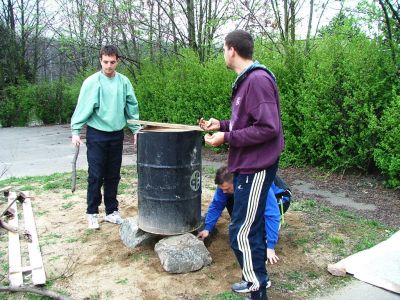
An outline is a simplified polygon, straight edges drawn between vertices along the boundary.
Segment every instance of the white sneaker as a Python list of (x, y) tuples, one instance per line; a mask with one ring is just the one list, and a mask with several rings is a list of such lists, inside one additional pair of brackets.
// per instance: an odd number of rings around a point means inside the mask
[(113, 223), (116, 224), (122, 224), (123, 219), (121, 217), (118, 211), (114, 211), (114, 212), (105, 216), (104, 220), (107, 222)]
[[(251, 285), (252, 284), (246, 281), (240, 281), (242, 282), (234, 283), (231, 287), (231, 288), (234, 292), (241, 293), (248, 293), (252, 291), (249, 289)], [(267, 282), (266, 289), (270, 288), (271, 286), (271, 282), (269, 279)]]
[(88, 224), (88, 228), (91, 229), (98, 229), (100, 228), (98, 220), (98, 214), (87, 214)]

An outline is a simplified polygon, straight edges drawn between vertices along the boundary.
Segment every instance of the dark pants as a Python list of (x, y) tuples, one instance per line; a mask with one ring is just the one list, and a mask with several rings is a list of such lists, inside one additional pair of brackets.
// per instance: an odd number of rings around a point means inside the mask
[(114, 132), (106, 132), (98, 130), (88, 126), (86, 138), (87, 146), (88, 174), (87, 205), (87, 214), (96, 214), (100, 211), (98, 209), (102, 199), (101, 189), (102, 185), (104, 189), (104, 201), (106, 214), (110, 214), (114, 211), (118, 211), (118, 202), (116, 198), (120, 176), (120, 171), (122, 160), (122, 154), (124, 134), (122, 130)]
[(234, 203), (231, 220), (229, 227), (230, 243), (242, 270), (242, 279), (253, 284), (249, 287), (252, 291), (256, 291), (261, 288), (265, 288), (268, 280), (268, 275), (265, 266), (266, 255), (265, 240), (265, 225), (264, 216), (266, 201), (266, 196), (276, 174), (278, 166), (278, 161), (275, 164), (267, 169), (254, 174), (235, 174), (234, 179)]

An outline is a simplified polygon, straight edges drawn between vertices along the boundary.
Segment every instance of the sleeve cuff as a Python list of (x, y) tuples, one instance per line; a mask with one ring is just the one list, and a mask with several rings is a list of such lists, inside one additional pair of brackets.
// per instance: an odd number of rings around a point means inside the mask
[(206, 224), (204, 228), (206, 230), (210, 232), (211, 233), (213, 229), (213, 226), (212, 226), (208, 224)]
[(225, 143), (229, 143), (230, 141), (230, 132), (225, 132), (224, 135), (224, 141)]

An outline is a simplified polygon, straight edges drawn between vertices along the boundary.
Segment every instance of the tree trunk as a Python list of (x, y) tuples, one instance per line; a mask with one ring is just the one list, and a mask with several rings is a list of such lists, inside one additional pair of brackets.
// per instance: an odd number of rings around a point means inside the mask
[(393, 42), (392, 32), (391, 28), (390, 19), (387, 10), (383, 1), (384, 0), (379, 0), (379, 3), (381, 7), (384, 14), (386, 27), (387, 31), (387, 36), (389, 44), (391, 51), (392, 60), (395, 66), (397, 66), (396, 51)]
[(7, 10), (8, 15), (7, 18), (10, 31), (9, 56), (9, 62), (10, 66), (9, 71), (10, 79), (10, 83), (14, 84), (17, 83), (17, 66), (16, 64), (18, 60), (17, 51), (16, 33), (15, 30), (15, 22), (13, 5), (11, 1), (12, 0), (8, 0), (7, 4), (8, 12)]
[(296, 39), (295, 35), (296, 21), (295, 2), (296, 1), (291, 0), (289, 6), (290, 4), (290, 28), (291, 44), (294, 45)]
[(150, 49), (149, 50), (150, 55), (150, 59), (153, 63), (154, 61), (154, 56), (153, 37), (153, 32), (154, 32), (153, 28), (153, 24), (154, 6), (154, 2), (152, 1), (148, 1), (148, 3), (150, 7), (149, 26), (149, 45)]
[(176, 30), (175, 21), (175, 17), (173, 5), (173, 1), (171, 0), (169, 0), (169, 11), (172, 28), (173, 44), (173, 48), (175, 53), (179, 52), (178, 51), (177, 37)]
[(305, 44), (305, 49), (304, 54), (307, 55), (308, 55), (310, 46), (310, 38), (312, 26), (312, 22), (314, 6), (314, 0), (310, 0), (310, 4), (309, 17), (308, 23), (307, 34)]
[(197, 50), (195, 33), (195, 21), (194, 4), (194, 0), (186, 0), (187, 11), (188, 29), (188, 39), (189, 45), (192, 49)]

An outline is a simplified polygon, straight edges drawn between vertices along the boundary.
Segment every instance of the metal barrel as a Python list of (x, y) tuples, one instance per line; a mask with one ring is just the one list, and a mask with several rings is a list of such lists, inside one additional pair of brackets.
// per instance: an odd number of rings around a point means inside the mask
[(187, 131), (176, 129), (167, 129), (156, 128), (141, 130), (138, 135), (137, 148), (138, 194), (138, 220), (139, 228), (150, 233), (166, 235), (174, 235), (194, 231), (200, 226), (201, 218), (201, 173), (202, 169), (201, 158), (202, 134), (198, 131)]

